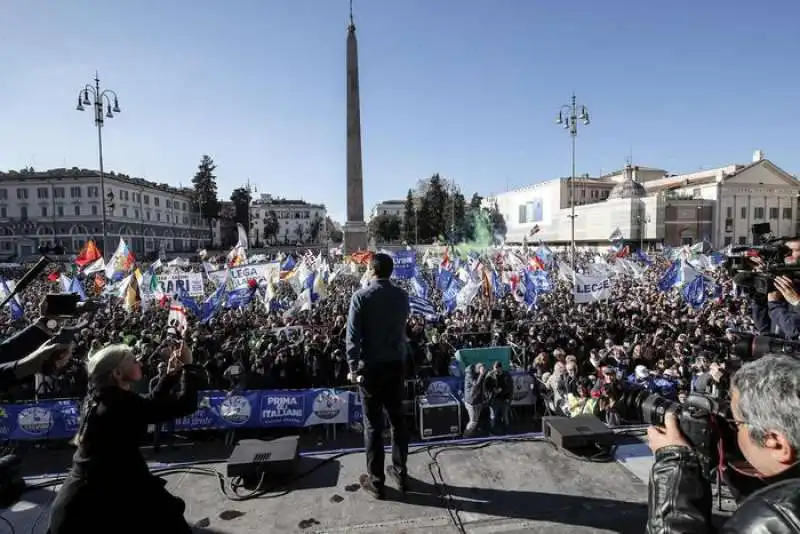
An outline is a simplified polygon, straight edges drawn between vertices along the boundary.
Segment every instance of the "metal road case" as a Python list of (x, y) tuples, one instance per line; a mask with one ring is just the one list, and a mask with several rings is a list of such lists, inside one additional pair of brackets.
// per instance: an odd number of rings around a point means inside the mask
[(428, 440), (453, 437), (461, 435), (461, 402), (452, 395), (422, 395), (417, 397), (417, 413), (421, 440)]

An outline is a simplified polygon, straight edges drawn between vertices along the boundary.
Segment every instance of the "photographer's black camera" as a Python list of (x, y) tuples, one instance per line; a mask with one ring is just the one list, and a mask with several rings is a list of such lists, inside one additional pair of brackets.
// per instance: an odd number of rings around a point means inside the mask
[(780, 238), (761, 245), (747, 245), (731, 247), (726, 257), (725, 266), (737, 287), (741, 288), (747, 293), (765, 295), (775, 290), (774, 281), (777, 276), (785, 276), (791, 279), (800, 279), (800, 265), (789, 265), (785, 264), (785, 258), (791, 254), (791, 249), (787, 248), (785, 238)]
[(707, 397), (690, 395), (684, 404), (677, 403), (659, 395), (640, 388), (631, 388), (623, 393), (614, 406), (623, 420), (662, 427), (665, 425), (665, 415), (670, 412), (675, 414), (681, 431), (689, 443), (702, 459), (706, 472), (719, 463), (719, 442), (727, 443), (731, 437), (726, 432), (729, 407)]

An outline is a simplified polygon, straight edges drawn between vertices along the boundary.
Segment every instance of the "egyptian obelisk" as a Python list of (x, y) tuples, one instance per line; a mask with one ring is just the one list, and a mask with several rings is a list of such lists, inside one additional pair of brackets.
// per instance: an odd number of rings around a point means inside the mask
[(343, 254), (348, 255), (367, 248), (367, 227), (364, 221), (363, 188), (362, 158), (360, 109), (358, 60), (357, 41), (355, 33), (355, 26), (353, 21), (352, 0), (350, 0), (350, 21), (348, 29), (346, 52), (347, 86), (347, 201), (347, 219), (344, 226), (344, 241)]

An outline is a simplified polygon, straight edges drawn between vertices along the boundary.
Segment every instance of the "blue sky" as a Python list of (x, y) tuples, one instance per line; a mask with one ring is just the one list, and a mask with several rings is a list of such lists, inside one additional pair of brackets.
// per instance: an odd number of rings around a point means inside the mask
[[(578, 172), (598, 173), (621, 167), (632, 152), (634, 164), (685, 171), (749, 160), (755, 148), (791, 173), (800, 172), (800, 151), (795, 149), (800, 113), (797, 96), (800, 40), (796, 27), (800, 6), (796, 1), (736, 2), (717, 0), (629, 1), (460, 0), (354, 0), (360, 51), (365, 210), (381, 199), (402, 198), (409, 187), (436, 171), (457, 181), (465, 191), (486, 194), (569, 174), (569, 138), (552, 120), (573, 91), (590, 110), (594, 122), (578, 136)], [(0, 169), (97, 166), (96, 139), (89, 113), (74, 111), (77, 90), (99, 71), (102, 82), (118, 92), (123, 113), (108, 123), (104, 133), (106, 168), (176, 185), (189, 183), (202, 153), (210, 153), (217, 162), (221, 197), (249, 179), (263, 192), (326, 203), (334, 219), (345, 219), (345, 46), (348, 0), (191, 0), (104, 2), (97, 0), (5, 0), (0, 7)]]

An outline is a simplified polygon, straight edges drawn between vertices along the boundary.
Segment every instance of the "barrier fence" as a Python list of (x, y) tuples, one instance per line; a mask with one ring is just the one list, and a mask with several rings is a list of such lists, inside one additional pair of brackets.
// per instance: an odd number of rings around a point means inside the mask
[[(257, 390), (235, 391), (211, 390), (199, 392), (198, 410), (193, 414), (175, 421), (175, 431), (303, 427), (354, 423), (362, 420), (361, 396), (349, 389), (311, 389), (307, 390)], [(58, 399), (27, 403), (0, 405), (0, 440), (51, 440), (70, 439), (78, 431), (80, 399)], [(535, 396), (532, 377), (524, 372), (513, 372), (514, 390), (512, 406), (533, 405)], [(452, 394), (461, 400), (463, 396), (463, 377), (448, 376), (430, 379), (425, 390), (425, 394)]]

